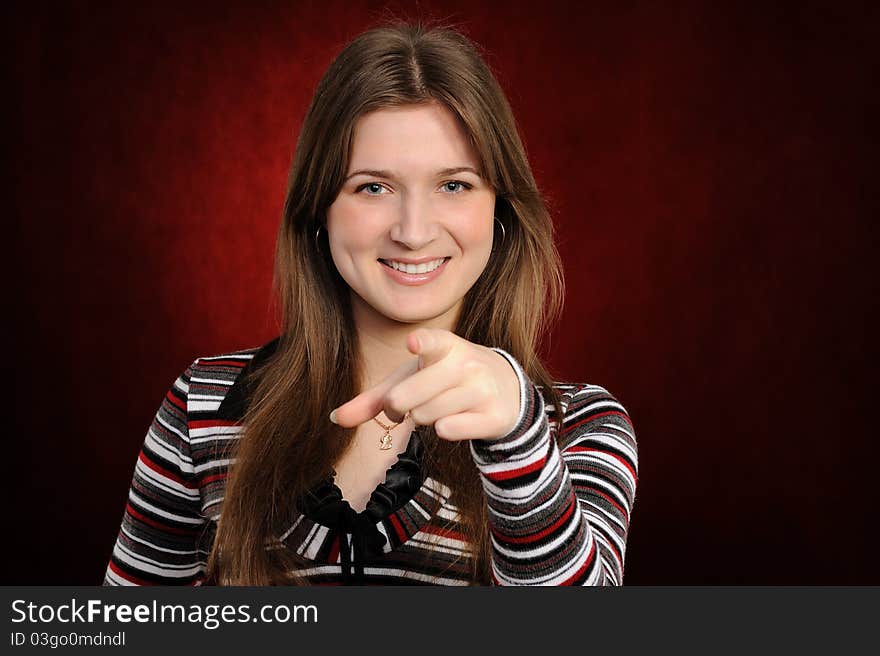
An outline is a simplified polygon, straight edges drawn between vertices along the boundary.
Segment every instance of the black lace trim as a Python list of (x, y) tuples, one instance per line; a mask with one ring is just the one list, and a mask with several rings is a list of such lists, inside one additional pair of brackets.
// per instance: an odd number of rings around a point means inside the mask
[(301, 509), (304, 515), (313, 521), (332, 529), (338, 529), (350, 523), (343, 520), (342, 514), (349, 515), (348, 519), (354, 519), (351, 515), (359, 516), (361, 521), (368, 520), (374, 524), (383, 520), (407, 504), (421, 487), (425, 477), (422, 467), (423, 444), (418, 428), (411, 434), (406, 451), (398, 455), (398, 459), (386, 472), (385, 480), (374, 489), (364, 510), (358, 514), (353, 510), (334, 481), (334, 471), (306, 495)]

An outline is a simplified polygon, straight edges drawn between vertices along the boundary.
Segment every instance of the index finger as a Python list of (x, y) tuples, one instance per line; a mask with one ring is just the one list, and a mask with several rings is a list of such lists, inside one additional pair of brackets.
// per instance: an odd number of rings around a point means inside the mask
[(418, 358), (414, 358), (400, 366), (381, 382), (351, 399), (331, 412), (330, 420), (343, 427), (355, 427), (377, 416), (384, 408), (384, 397), (390, 389), (414, 373), (418, 371)]

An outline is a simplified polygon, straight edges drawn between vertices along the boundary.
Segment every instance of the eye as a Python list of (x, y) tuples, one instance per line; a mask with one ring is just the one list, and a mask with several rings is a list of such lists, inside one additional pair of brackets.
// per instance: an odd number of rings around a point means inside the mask
[(359, 193), (363, 190), (367, 190), (367, 195), (377, 196), (378, 195), (383, 195), (380, 190), (388, 189), (381, 184), (376, 182), (372, 182), (370, 183), (366, 183), (359, 186), (355, 189), (355, 193)]
[(462, 192), (462, 191), (471, 189), (473, 185), (460, 181), (449, 181), (444, 183), (443, 183), (442, 187), (447, 191), (453, 194), (457, 194)]

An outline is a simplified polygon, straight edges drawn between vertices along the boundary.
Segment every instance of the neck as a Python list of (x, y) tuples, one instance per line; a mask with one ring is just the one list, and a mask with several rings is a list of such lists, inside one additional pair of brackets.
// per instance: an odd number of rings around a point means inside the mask
[(380, 383), (399, 367), (416, 357), (407, 347), (407, 337), (418, 328), (440, 328), (452, 331), (454, 326), (454, 319), (456, 308), (433, 319), (411, 323), (395, 321), (378, 314), (371, 308), (365, 311), (360, 302), (353, 303), (355, 325), (358, 335), (362, 379), (360, 393)]

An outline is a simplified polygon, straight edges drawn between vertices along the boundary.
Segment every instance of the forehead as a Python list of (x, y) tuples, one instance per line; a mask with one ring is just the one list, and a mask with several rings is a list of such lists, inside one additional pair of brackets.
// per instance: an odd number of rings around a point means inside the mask
[(355, 124), (349, 170), (361, 168), (384, 168), (405, 170), (469, 165), (478, 168), (477, 157), (459, 120), (449, 109), (438, 103), (431, 103), (380, 109), (361, 116)]

